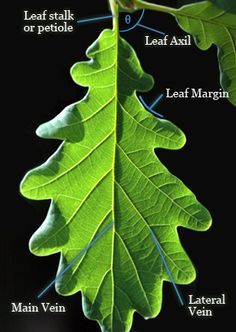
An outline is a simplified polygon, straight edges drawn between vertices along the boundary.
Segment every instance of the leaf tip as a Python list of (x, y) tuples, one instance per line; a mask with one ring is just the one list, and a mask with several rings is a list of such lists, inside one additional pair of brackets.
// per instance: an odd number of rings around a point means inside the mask
[(47, 255), (46, 251), (41, 247), (41, 243), (40, 228), (31, 236), (31, 237), (28, 245), (30, 253), (31, 253), (36, 256), (40, 257), (45, 256)]
[(200, 216), (198, 226), (198, 231), (207, 231), (212, 225), (212, 218), (210, 213), (203, 205), (202, 208), (200, 212)]
[(181, 148), (185, 146), (187, 141), (187, 138), (183, 131), (180, 130), (179, 143), (179, 147)]
[(29, 173), (28, 171), (28, 173), (26, 173), (24, 177), (20, 183), (19, 190), (20, 194), (25, 198), (30, 198), (29, 193), (27, 186), (27, 180), (29, 176), (30, 171)]
[(39, 126), (36, 130), (36, 135), (41, 138), (50, 138), (49, 132), (48, 130), (48, 126), (47, 128), (46, 124), (43, 124)]

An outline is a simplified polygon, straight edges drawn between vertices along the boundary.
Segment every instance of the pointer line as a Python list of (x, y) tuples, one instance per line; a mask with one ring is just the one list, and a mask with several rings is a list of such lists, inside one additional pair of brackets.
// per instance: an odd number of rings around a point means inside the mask
[(160, 245), (153, 231), (150, 228), (150, 232), (153, 240), (159, 253), (162, 260), (165, 268), (170, 279), (177, 296), (177, 297), (179, 301), (182, 306), (184, 305), (184, 302), (181, 296), (176, 284), (175, 284), (173, 276), (169, 268), (164, 256)]
[(110, 15), (106, 15), (108, 16), (97, 17), (86, 19), (78, 20), (77, 23), (83, 23), (98, 21), (103, 20), (110, 19), (114, 16)]
[(162, 93), (152, 104), (150, 107), (152, 109), (160, 102), (158, 101), (162, 101), (161, 100), (164, 96)]
[(72, 266), (93, 246), (94, 246), (97, 241), (108, 232), (113, 225), (115, 223), (111, 222), (97, 237), (80, 252), (65, 269), (49, 284), (37, 297), (37, 299), (39, 299), (55, 284), (70, 268)]
[(162, 35), (165, 35), (165, 33), (161, 31), (151, 28), (145, 25), (139, 23), (139, 24), (136, 25), (147, 30), (151, 30), (150, 31), (158, 33)]
[[(144, 106), (149, 112), (162, 118), (163, 118), (165, 117), (161, 114), (155, 111), (149, 106), (146, 103), (142, 97), (143, 96), (139, 96), (140, 101), (141, 101)], [(158, 97), (157, 102), (156, 100), (153, 104), (157, 105), (156, 104), (163, 98), (163, 95), (162, 95)]]

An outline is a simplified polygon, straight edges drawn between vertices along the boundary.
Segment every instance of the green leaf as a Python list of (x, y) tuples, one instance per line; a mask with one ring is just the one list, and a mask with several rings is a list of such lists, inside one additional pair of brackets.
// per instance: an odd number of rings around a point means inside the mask
[[(229, 12), (236, 13), (236, 4), (235, 0), (208, 0), (211, 2), (220, 8), (221, 8)], [(178, 4), (182, 6), (183, 5), (190, 4), (198, 2), (202, 2), (202, 0), (179, 0), (178, 3)]]
[(195, 41), (198, 47), (203, 50), (209, 49), (212, 44), (216, 44), (219, 47), (218, 56), (221, 75), (220, 79), (222, 87), (229, 93), (229, 99), (236, 107), (236, 15), (228, 12), (216, 6), (207, 0), (196, 4), (185, 6), (178, 10), (177, 15), (176, 13), (177, 20), (182, 29), (191, 34), (195, 37)]
[(198, 3), (189, 4), (178, 9), (155, 4), (149, 2), (138, 0), (133, 0), (135, 9), (145, 9), (155, 10), (171, 14), (175, 16), (180, 27), (185, 31), (193, 35), (196, 43), (199, 48), (203, 50), (208, 50), (214, 43), (218, 48), (218, 56), (221, 75), (220, 76), (220, 81), (223, 89), (229, 93), (229, 99), (232, 104), (236, 106), (236, 22), (235, 5), (230, 5), (230, 10), (229, 12), (220, 0), (217, 5), (210, 1), (202, 1)]
[(87, 52), (89, 60), (75, 64), (70, 73), (77, 84), (90, 88), (83, 100), (68, 107), (53, 120), (40, 126), (36, 133), (41, 137), (65, 140), (55, 153), (43, 164), (28, 173), (22, 182), (21, 193), (26, 197), (37, 200), (51, 200), (51, 205), (46, 219), (30, 240), (30, 249), (35, 255), (44, 256), (60, 253), (59, 274), (112, 220), (114, 225), (79, 261), (70, 268), (56, 284), (57, 291), (63, 295), (71, 295), (81, 290), (83, 297), (83, 311), (88, 318), (99, 322), (102, 331), (123, 332), (130, 332), (134, 311), (147, 318), (156, 317), (161, 307), (163, 281), (169, 281), (169, 277), (151, 237), (150, 228), (154, 231), (176, 283), (187, 284), (195, 280), (195, 270), (181, 244), (177, 231), (178, 226), (200, 231), (208, 229), (212, 220), (208, 212), (185, 185), (168, 171), (155, 155), (154, 148), (180, 149), (185, 143), (185, 135), (170, 122), (156, 118), (145, 110), (136, 95), (136, 91), (147, 91), (153, 87), (153, 79), (143, 71), (132, 47), (119, 36), (117, 24), (113, 30), (105, 30)]

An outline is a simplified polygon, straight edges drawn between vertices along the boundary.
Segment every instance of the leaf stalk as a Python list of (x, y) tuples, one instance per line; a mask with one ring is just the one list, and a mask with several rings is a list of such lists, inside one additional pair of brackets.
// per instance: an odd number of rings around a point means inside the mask
[(113, 30), (115, 31), (119, 31), (119, 5), (117, 1), (118, 0), (109, 0), (110, 6), (111, 11), (113, 16)]

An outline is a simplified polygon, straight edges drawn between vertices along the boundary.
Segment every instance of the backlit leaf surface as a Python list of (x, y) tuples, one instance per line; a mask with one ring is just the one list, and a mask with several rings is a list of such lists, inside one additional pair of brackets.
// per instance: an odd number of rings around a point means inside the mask
[(61, 139), (63, 142), (56, 152), (43, 164), (28, 173), (22, 182), (21, 191), (24, 196), (37, 200), (51, 200), (50, 208), (45, 221), (33, 236), (30, 242), (30, 249), (35, 255), (44, 256), (60, 253), (59, 273), (99, 234), (113, 221), (114, 225), (80, 260), (70, 268), (56, 284), (56, 289), (60, 294), (69, 295), (81, 291), (83, 296), (83, 311), (88, 318), (99, 322), (102, 331), (123, 332), (130, 331), (135, 310), (146, 318), (155, 317), (160, 311), (162, 300), (162, 281), (169, 281), (169, 277), (151, 237), (150, 228), (155, 233), (175, 282), (179, 284), (188, 284), (195, 279), (195, 270), (180, 242), (177, 231), (177, 225), (199, 231), (207, 230), (211, 222), (209, 214), (185, 185), (168, 171), (154, 153), (154, 148), (180, 149), (185, 143), (185, 135), (170, 122), (156, 118), (145, 110), (136, 95), (136, 91), (148, 91), (153, 85), (153, 79), (143, 71), (132, 47), (119, 36), (118, 27), (112, 30), (105, 30), (86, 53), (91, 60), (75, 64), (71, 71), (74, 81), (81, 86), (89, 87), (89, 91), (83, 100), (68, 107), (54, 119), (38, 128), (37, 133), (40, 137)]

